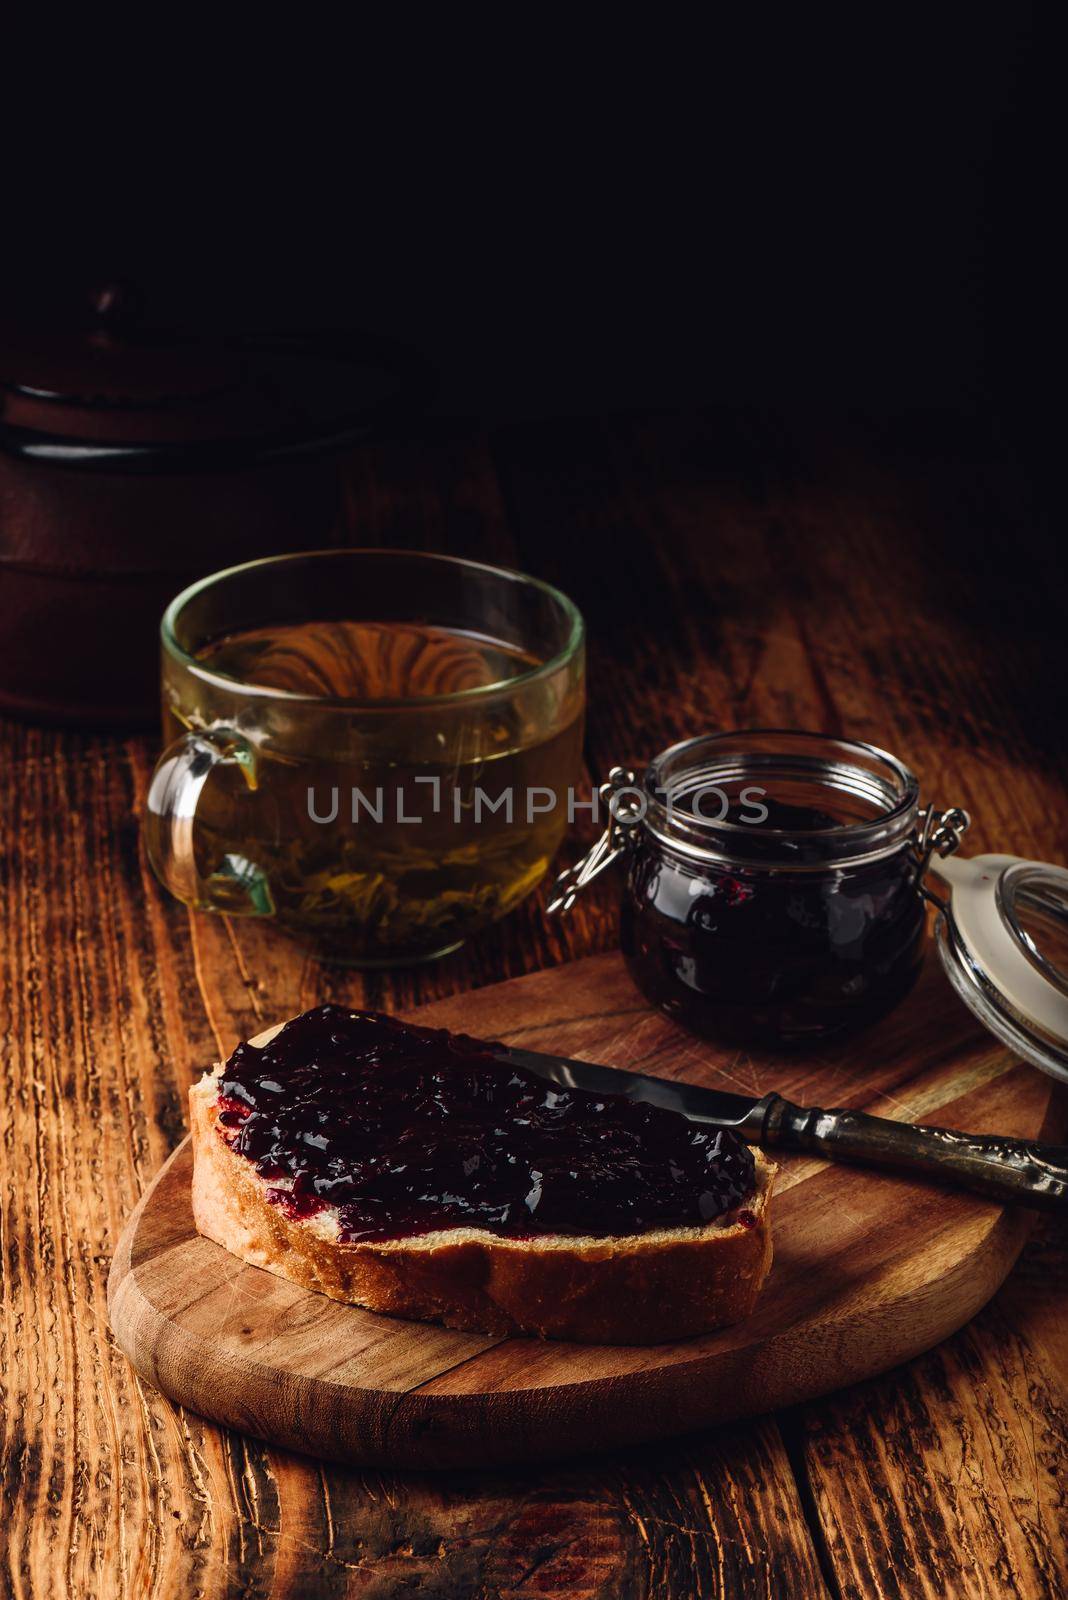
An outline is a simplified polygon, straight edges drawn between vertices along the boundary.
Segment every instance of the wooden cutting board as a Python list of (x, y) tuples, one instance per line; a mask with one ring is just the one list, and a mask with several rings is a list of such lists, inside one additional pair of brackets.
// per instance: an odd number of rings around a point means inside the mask
[[(791, 1404), (885, 1370), (931, 1346), (967, 1321), (997, 1289), (1015, 1260), (1030, 1225), (1029, 1215), (947, 1189), (803, 1157), (784, 1157), (773, 1213), (775, 1261), (755, 1314), (742, 1325), (684, 1342), (653, 1347), (597, 1347), (472, 1335), (349, 1308), (244, 1264), (194, 1232), (190, 1204), (191, 1154), (188, 1141), (177, 1150), (146, 1192), (120, 1239), (107, 1290), (114, 1334), (140, 1375), (175, 1400), (212, 1419), (301, 1452), (369, 1464), (439, 1467), (520, 1461), (647, 1440)], [(693, 1038), (646, 1006), (614, 954), (503, 983), (423, 1008), (418, 1019), (515, 1044), (759, 1094), (773, 1087), (801, 1103), (865, 1108), (882, 1115), (1023, 1137), (1057, 1138), (1062, 1130), (1054, 1083), (1036, 1070), (1019, 1064), (969, 1017), (932, 959), (915, 993), (888, 1019), (857, 1039), (814, 1056), (776, 1057), (725, 1051)]]

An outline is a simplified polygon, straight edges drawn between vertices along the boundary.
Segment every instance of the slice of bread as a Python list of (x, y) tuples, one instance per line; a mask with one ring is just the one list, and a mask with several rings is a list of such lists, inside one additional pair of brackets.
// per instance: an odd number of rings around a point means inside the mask
[[(772, 1250), (768, 1209), (776, 1166), (755, 1149), (756, 1189), (749, 1202), (708, 1223), (621, 1237), (541, 1236), (516, 1240), (479, 1229), (457, 1228), (386, 1241), (341, 1241), (335, 1209), (294, 1220), (268, 1198), (268, 1190), (286, 1186), (283, 1180), (261, 1178), (250, 1161), (231, 1150), (217, 1129), (219, 1066), (189, 1091), (194, 1155), (193, 1208), (197, 1231), (247, 1262), (336, 1299), (389, 1315), (441, 1322), (450, 1327), (502, 1336), (530, 1334), (589, 1343), (645, 1344), (683, 1338), (736, 1322), (750, 1314), (770, 1266)], [(261, 1047), (276, 1029), (252, 1042)]]

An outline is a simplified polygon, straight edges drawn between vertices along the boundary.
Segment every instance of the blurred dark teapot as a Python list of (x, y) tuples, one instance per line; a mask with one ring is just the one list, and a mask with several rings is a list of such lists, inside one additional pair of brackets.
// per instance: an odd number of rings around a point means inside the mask
[(426, 369), (416, 357), (393, 342), (363, 334), (188, 336), (147, 328), (129, 291), (109, 285), (76, 322), (0, 327), (0, 710), (36, 719), (108, 725), (154, 721), (158, 716), (158, 624), (166, 602), (182, 587), (204, 573), (261, 556), (337, 544), (340, 540), (337, 453), (421, 405), (430, 389)]

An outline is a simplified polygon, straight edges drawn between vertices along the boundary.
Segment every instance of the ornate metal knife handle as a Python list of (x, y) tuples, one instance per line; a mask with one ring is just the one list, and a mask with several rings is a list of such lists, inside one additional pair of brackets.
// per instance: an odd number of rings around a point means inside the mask
[(758, 1111), (763, 1108), (758, 1139), (763, 1144), (922, 1174), (956, 1184), (1003, 1203), (1019, 1204), (1046, 1211), (1068, 1213), (1068, 1146), (1045, 1145), (993, 1135), (974, 1135), (940, 1128), (902, 1123), (856, 1111), (804, 1108), (771, 1093), (759, 1102), (746, 1126), (756, 1126)]

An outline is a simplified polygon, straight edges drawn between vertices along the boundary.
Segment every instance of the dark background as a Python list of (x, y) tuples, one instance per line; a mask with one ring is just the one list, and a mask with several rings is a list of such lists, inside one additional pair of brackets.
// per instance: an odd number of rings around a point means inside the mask
[[(193, 325), (362, 326), (402, 336), (427, 354), (439, 372), (439, 411), (493, 418), (714, 404), (987, 408), (1027, 442), (1043, 434), (1054, 293), (1055, 135), (1044, 65), (1053, 52), (1026, 6), (760, 13), (712, 32), (683, 19), (579, 33), (516, 16), (481, 38), (479, 55), (411, 20), (410, 48), (385, 63), (365, 46), (342, 91), (322, 74), (330, 43), (268, 82), (244, 74), (255, 103), (216, 135), (202, 126), (197, 92), (162, 98), (164, 136), (141, 168), (151, 136), (129, 117), (105, 151), (96, 121), (84, 125), (78, 177), (49, 219), (47, 248), (33, 228), (5, 264), (29, 300), (79, 295), (88, 279), (134, 278), (157, 319)], [(177, 131), (166, 105), (182, 109)]]

